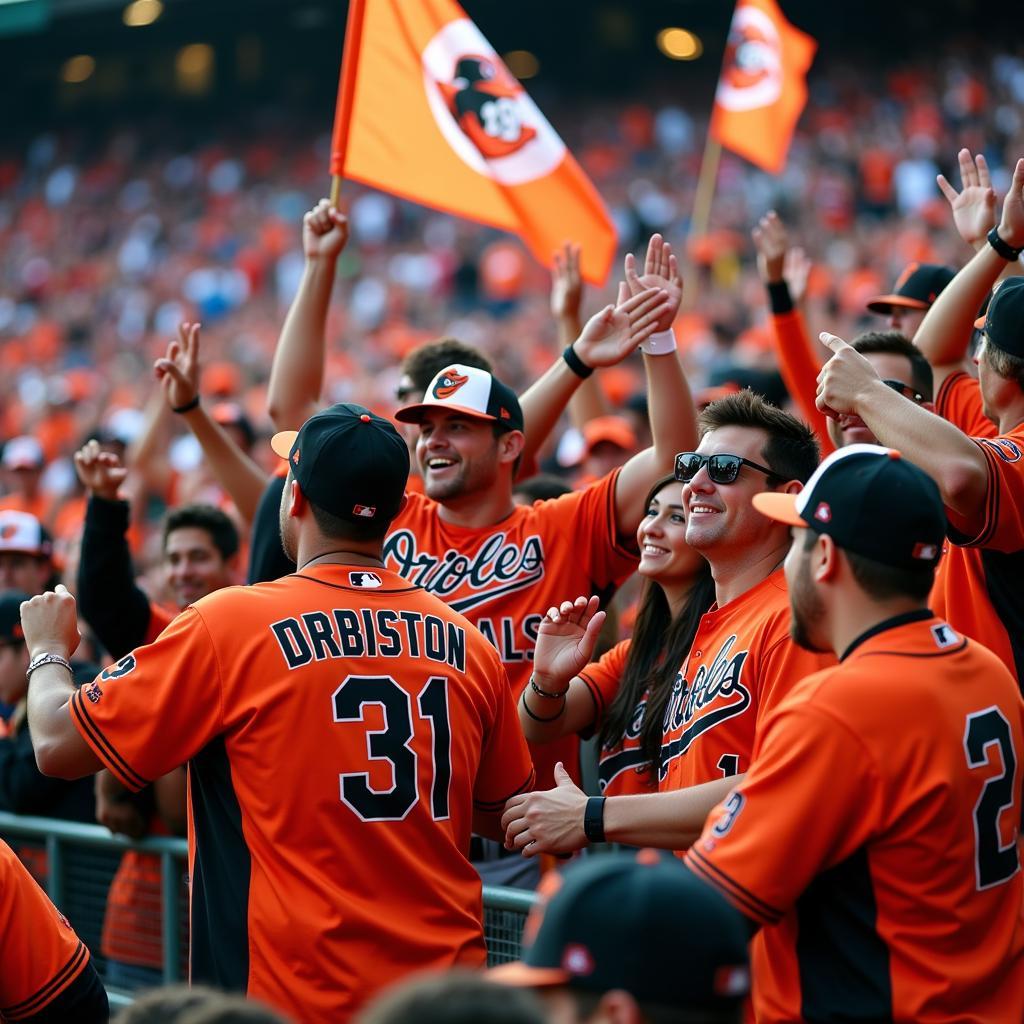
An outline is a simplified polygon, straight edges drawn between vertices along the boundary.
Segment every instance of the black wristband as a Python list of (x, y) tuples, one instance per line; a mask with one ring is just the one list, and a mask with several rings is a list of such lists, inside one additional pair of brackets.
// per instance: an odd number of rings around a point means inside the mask
[(587, 801), (585, 809), (583, 826), (586, 837), (590, 842), (601, 843), (605, 842), (604, 821), (604, 807), (606, 798), (601, 796), (590, 796)]
[(563, 352), (563, 358), (566, 363), (572, 372), (581, 379), (585, 379), (592, 375), (594, 368), (586, 365), (575, 352), (573, 346), (569, 344)]
[(773, 314), (780, 315), (791, 312), (794, 306), (787, 282), (783, 280), (776, 282), (771, 282), (766, 285), (771, 310)]
[(200, 404), (200, 395), (197, 393), (192, 400), (181, 406), (176, 407), (172, 406), (171, 411), (177, 414), (183, 414), (191, 411), (197, 408)]
[(556, 692), (545, 691), (538, 686), (535, 681), (535, 677), (531, 674), (530, 681), (530, 686), (532, 690), (540, 696), (545, 698), (552, 699), (564, 698), (568, 692), (568, 688), (562, 691)]
[(993, 227), (989, 232), (987, 236), (987, 240), (990, 246), (1004, 259), (1011, 262), (1017, 261), (1021, 253), (1024, 249), (1012, 247), (1004, 240), (999, 236), (997, 227)]
[(561, 717), (564, 711), (564, 705), (560, 708), (556, 714), (548, 717), (537, 716), (530, 708), (525, 697), (528, 691), (524, 690), (521, 696), (520, 701), (527, 714), (532, 720), (543, 723), (549, 723)]

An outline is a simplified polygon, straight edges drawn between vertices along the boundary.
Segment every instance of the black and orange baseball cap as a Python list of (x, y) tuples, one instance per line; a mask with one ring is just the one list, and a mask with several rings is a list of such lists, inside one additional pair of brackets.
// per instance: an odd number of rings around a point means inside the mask
[(923, 569), (934, 566), (940, 557), (947, 530), (947, 521), (941, 495), (935, 481), (922, 469), (902, 457), (899, 451), (875, 445), (853, 444), (837, 450), (821, 463), (799, 494), (765, 492), (754, 495), (753, 507), (768, 517), (791, 526), (804, 527), (833, 537), (838, 547), (894, 568)]
[(292, 475), (310, 502), (330, 513), (354, 523), (388, 523), (401, 511), (410, 466), (408, 447), (392, 423), (353, 403), (344, 403), (331, 406), (309, 418), (298, 431), (283, 431), (272, 436), (271, 445), (276, 454), (288, 461)]
[(516, 393), (491, 373), (475, 367), (454, 364), (437, 374), (429, 384), (422, 402), (406, 406), (398, 410), (395, 415), (400, 422), (419, 423), (426, 410), (439, 409), (461, 413), (467, 416), (493, 422), (509, 430), (524, 430), (524, 419)]
[(1024, 359), (1024, 278), (1012, 277), (1003, 282), (993, 295), (989, 303), (986, 315), (975, 320), (975, 327), (983, 332), (988, 343), (1012, 356)]
[[(722, 1010), (739, 1006), (749, 989), (748, 933), (741, 915), (719, 894), (696, 877), (672, 855), (647, 849), (631, 853), (600, 854), (581, 858), (541, 887), (541, 898), (527, 920), (523, 959), (490, 969), (488, 978), (511, 986), (537, 988), (560, 986), (597, 993), (623, 989), (641, 1003), (662, 1004), (688, 1010)], [(545, 888), (554, 888), (553, 894), (545, 898)]]
[(911, 263), (902, 272), (896, 282), (892, 293), (875, 297), (868, 301), (867, 309), (875, 313), (886, 315), (892, 312), (893, 307), (921, 310), (927, 310), (956, 274), (952, 268), (943, 265)]

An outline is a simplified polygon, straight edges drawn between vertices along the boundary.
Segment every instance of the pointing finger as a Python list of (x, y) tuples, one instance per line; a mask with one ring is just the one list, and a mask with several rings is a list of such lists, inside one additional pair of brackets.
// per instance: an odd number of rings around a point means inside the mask
[(843, 350), (851, 347), (842, 338), (825, 331), (819, 333), (819, 340), (835, 354)]

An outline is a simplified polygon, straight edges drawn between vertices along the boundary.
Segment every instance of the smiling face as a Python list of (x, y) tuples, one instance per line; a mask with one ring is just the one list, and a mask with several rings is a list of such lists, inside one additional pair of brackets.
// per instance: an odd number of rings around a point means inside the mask
[(671, 482), (662, 487), (652, 498), (638, 527), (637, 540), (641, 554), (638, 571), (642, 575), (664, 585), (689, 582), (699, 572), (704, 559), (685, 543), (686, 521), (679, 483)]
[(216, 590), (230, 585), (233, 581), (230, 567), (206, 530), (198, 527), (181, 527), (170, 532), (167, 536), (164, 552), (164, 562), (168, 582), (179, 608), (183, 608)]
[(416, 456), (427, 496), (436, 501), (452, 500), (487, 490), (493, 486), (499, 475), (499, 445), (489, 421), (439, 409), (427, 409), (420, 420)]
[[(735, 481), (729, 484), (718, 484), (711, 480), (706, 463), (690, 481), (682, 485), (683, 502), (687, 519), (685, 537), (687, 543), (713, 563), (724, 556), (755, 553), (756, 549), (784, 542), (785, 528), (757, 512), (751, 503), (754, 494), (767, 490), (779, 482), (746, 465), (742, 466)], [(705, 433), (696, 451), (702, 454), (733, 454), (765, 466), (763, 450), (768, 438), (762, 429), (742, 426), (725, 426)]]

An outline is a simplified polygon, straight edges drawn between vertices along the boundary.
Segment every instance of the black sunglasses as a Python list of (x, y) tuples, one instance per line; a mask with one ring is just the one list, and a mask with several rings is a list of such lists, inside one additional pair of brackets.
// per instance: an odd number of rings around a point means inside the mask
[(919, 404), (923, 403), (924, 397), (921, 393), (917, 391), (911, 386), (897, 380), (886, 379), (881, 382), (891, 389), (897, 392)]
[(746, 465), (764, 474), (770, 478), (781, 479), (773, 470), (742, 457), (730, 454), (703, 455), (695, 452), (684, 452), (676, 455), (674, 473), (675, 479), (680, 482), (690, 482), (706, 463), (710, 479), (717, 484), (731, 484), (737, 479), (741, 466)]

